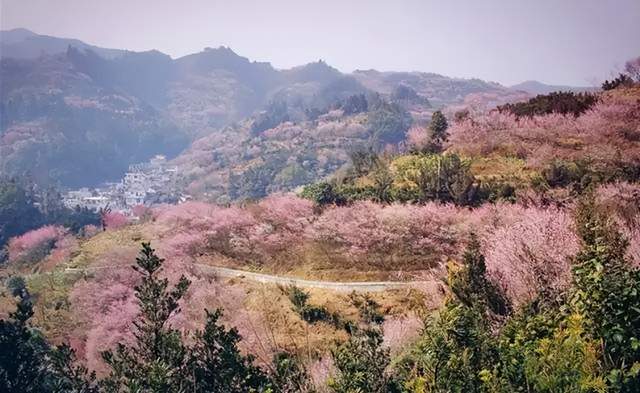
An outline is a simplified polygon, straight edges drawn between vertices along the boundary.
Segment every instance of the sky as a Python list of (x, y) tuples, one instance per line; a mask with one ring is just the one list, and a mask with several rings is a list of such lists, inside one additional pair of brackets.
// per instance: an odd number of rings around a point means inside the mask
[(21, 27), (42, 34), (79, 39), (93, 45), (138, 51), (156, 49), (175, 57), (200, 51), (206, 47), (228, 46), (241, 55), (257, 61), (268, 61), (278, 68), (288, 68), (321, 59), (344, 72), (362, 69), (433, 72), (456, 77), (475, 77), (508, 85), (534, 79), (549, 84), (584, 86), (597, 84), (620, 70), (629, 58), (640, 56), (640, 0), (437, 0), (226, 0), (0, 0), (0, 28), (4, 30)]

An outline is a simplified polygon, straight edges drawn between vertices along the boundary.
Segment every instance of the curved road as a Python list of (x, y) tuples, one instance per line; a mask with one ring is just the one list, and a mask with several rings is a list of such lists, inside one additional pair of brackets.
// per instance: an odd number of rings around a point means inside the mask
[[(395, 289), (405, 289), (414, 287), (421, 284), (425, 284), (427, 281), (408, 281), (404, 282), (398, 281), (356, 282), (346, 282), (324, 281), (310, 280), (258, 273), (241, 270), (213, 266), (200, 264), (194, 264), (204, 272), (208, 272), (212, 273), (218, 277), (231, 278), (238, 278), (261, 283), (281, 285), (292, 285), (307, 288), (317, 288), (345, 292), (377, 292)], [(111, 268), (128, 268), (128, 266), (106, 266), (102, 267), (76, 268), (66, 268), (65, 272), (81, 272)]]

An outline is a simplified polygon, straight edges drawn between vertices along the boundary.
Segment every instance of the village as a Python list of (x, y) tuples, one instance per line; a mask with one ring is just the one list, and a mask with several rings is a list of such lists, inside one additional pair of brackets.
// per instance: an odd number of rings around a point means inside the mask
[(118, 182), (105, 183), (102, 187), (92, 188), (85, 187), (75, 190), (70, 190), (63, 194), (63, 204), (70, 208), (87, 208), (94, 211), (99, 211), (108, 209), (122, 213), (126, 215), (131, 215), (133, 207), (143, 205), (148, 206), (163, 203), (173, 204), (183, 202), (191, 198), (179, 191), (176, 185), (177, 168), (168, 165), (165, 156), (155, 155), (149, 162), (130, 165), (122, 180)]

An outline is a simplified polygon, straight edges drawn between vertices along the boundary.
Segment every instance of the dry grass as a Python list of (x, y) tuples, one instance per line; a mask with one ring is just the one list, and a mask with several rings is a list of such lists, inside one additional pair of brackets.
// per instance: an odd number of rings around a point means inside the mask
[[(285, 350), (297, 353), (310, 365), (324, 364), (333, 346), (347, 338), (346, 332), (326, 323), (308, 324), (294, 311), (285, 289), (276, 285), (265, 285), (241, 279), (219, 280), (211, 276), (202, 275), (195, 278), (180, 315), (173, 322), (182, 329), (190, 331), (202, 328), (204, 321), (204, 309), (212, 310), (219, 307), (225, 310), (223, 323), (237, 328), (243, 337), (241, 348), (245, 351), (254, 354), (261, 365), (268, 366), (275, 352)], [(84, 340), (92, 326), (85, 313), (70, 301), (70, 295), (77, 282), (92, 282), (100, 272), (70, 274), (62, 270), (65, 266), (78, 267), (96, 267), (110, 264), (131, 265), (141, 240), (155, 242), (156, 236), (142, 237), (141, 233), (146, 233), (145, 227), (139, 225), (101, 233), (92, 238), (79, 242), (78, 247), (67, 262), (46, 273), (38, 273), (28, 276), (27, 285), (36, 300), (33, 324), (41, 328), (45, 335), (55, 343)], [(398, 290), (371, 294), (380, 305), (390, 330), (385, 342), (392, 348), (398, 348), (414, 338), (420, 328), (419, 319), (442, 300), (438, 291), (422, 290)], [(310, 289), (310, 304), (322, 306), (352, 321), (358, 321), (358, 311), (351, 303), (348, 294), (318, 289)], [(384, 279), (382, 272), (365, 273), (355, 270), (317, 270), (313, 265), (303, 266), (288, 272), (299, 277), (338, 279)], [(0, 317), (13, 310), (14, 302), (6, 293), (0, 296)], [(173, 261), (168, 260), (167, 269), (173, 269)], [(221, 264), (221, 260), (210, 260), (211, 263)], [(85, 348), (81, 343), (80, 348), (83, 355)], [(203, 258), (196, 262), (206, 262)]]

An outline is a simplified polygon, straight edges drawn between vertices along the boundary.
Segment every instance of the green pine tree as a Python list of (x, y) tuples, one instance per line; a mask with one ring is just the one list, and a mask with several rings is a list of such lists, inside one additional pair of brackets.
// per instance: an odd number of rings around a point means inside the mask
[(429, 142), (427, 146), (427, 151), (434, 153), (442, 152), (443, 144), (448, 140), (448, 132), (447, 134), (448, 124), (446, 118), (441, 111), (435, 111), (432, 116), (428, 129)]

